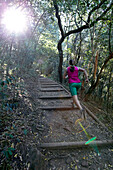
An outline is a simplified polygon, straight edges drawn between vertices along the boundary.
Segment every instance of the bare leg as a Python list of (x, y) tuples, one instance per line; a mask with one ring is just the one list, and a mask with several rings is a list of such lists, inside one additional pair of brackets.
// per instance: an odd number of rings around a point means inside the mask
[(75, 103), (80, 110), (80, 111), (82, 115), (82, 119), (86, 120), (86, 116), (85, 112), (80, 103), (78, 99), (78, 97), (79, 96), (75, 95), (73, 97), (73, 103)]
[(81, 111), (83, 109), (78, 99), (78, 97), (79, 96), (75, 95), (73, 97), (73, 104), (74, 102)]

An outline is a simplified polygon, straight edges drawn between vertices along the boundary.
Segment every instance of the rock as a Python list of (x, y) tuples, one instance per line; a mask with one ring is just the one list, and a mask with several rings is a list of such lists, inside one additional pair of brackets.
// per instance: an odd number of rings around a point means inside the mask
[(38, 150), (35, 148), (33, 148), (30, 152), (30, 158), (29, 163), (30, 161), (30, 170), (45, 170), (46, 169), (45, 158), (43, 154)]
[(55, 121), (53, 122), (55, 127), (58, 128), (62, 127), (63, 124)]
[(83, 160), (81, 164), (83, 167), (88, 167), (88, 162), (84, 160)]
[(51, 160), (49, 163), (50, 169), (55, 170), (56, 168), (54, 164), (55, 164), (55, 160)]
[(71, 132), (72, 131), (70, 127), (66, 126), (62, 128), (65, 130)]
[(66, 163), (69, 164), (72, 162), (72, 159), (70, 155), (66, 160)]

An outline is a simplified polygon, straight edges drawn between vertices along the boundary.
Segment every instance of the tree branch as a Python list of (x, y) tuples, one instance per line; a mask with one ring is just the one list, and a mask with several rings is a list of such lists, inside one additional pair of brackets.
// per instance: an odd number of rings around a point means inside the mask
[(97, 77), (97, 84), (100, 78), (100, 76), (104, 68), (108, 62), (109, 60), (113, 58), (113, 51), (105, 61)]
[(85, 100), (87, 100), (90, 95), (91, 95), (92, 91), (96, 88), (98, 84), (103, 70), (109, 61), (109, 60), (113, 58), (113, 53), (112, 51), (111, 55), (108, 56), (104, 62), (104, 64), (103, 64), (99, 73), (97, 76), (96, 82), (93, 83), (93, 84), (89, 89), (85, 96)]
[(36, 24), (32, 33), (33, 36), (33, 34), (35, 31), (35, 30), (39, 24), (39, 23), (42, 19), (45, 13), (45, 11), (40, 17)]
[[(113, 2), (112, 2), (108, 8), (94, 21), (90, 24), (88, 23), (85, 24), (87, 25), (84, 25), (74, 30), (72, 30), (65, 34), (65, 35), (64, 39), (71, 34), (81, 32), (83, 30), (91, 27), (95, 25), (94, 24), (98, 22), (100, 20), (101, 20), (104, 15), (112, 8)], [(101, 2), (101, 5), (99, 5), (99, 7), (92, 8), (94, 9), (92, 10), (93, 12), (95, 8), (95, 10), (98, 9), (102, 4), (102, 2), (106, 1), (105, 0)], [(90, 21), (89, 20), (89, 22), (90, 22)]]
[(65, 34), (65, 37), (69, 36), (71, 34), (80, 32), (84, 29), (90, 28), (89, 27), (89, 25), (85, 24), (87, 25), (84, 25), (78, 28), (79, 29), (72, 30)]
[(99, 6), (96, 6), (90, 11), (88, 16), (87, 23), (91, 22), (90, 21), (91, 16), (93, 12), (101, 7), (101, 5), (103, 5), (106, 0), (101, 0), (103, 1), (99, 4), (97, 5)]
[(91, 27), (100, 20), (102, 20), (102, 17), (112, 8), (113, 4), (113, 1), (108, 8), (100, 15), (97, 19), (90, 24)]
[(58, 25), (61, 32), (62, 37), (64, 37), (64, 32), (62, 27), (61, 20), (59, 13), (58, 4), (57, 6), (56, 0), (53, 0), (54, 7), (56, 12), (56, 17), (58, 20)]

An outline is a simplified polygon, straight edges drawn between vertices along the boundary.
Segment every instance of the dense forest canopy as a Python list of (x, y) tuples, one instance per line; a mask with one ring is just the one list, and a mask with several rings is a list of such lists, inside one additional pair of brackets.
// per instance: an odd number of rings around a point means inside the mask
[[(37, 0), (39, 1), (32, 0), (26, 1), (28, 0), (20, 1), (16, 0), (10, 1), (10, 0), (0, 1), (0, 55), (1, 79), (5, 78), (4, 77), (4, 68), (6, 71), (6, 75), (14, 73), (14, 71), (18, 78), (20, 73), (22, 74), (33, 68), (38, 69), (42, 73), (53, 78), (62, 82), (62, 75), (65, 68), (68, 64), (68, 59), (73, 58), (75, 62), (78, 66), (84, 67), (88, 71), (90, 83), (86, 93), (86, 99), (93, 93), (104, 100), (110, 101), (110, 105), (112, 106), (112, 82), (113, 76), (112, 72), (113, 60), (113, 19), (113, 4), (112, 0), (100, 0), (102, 1), (92, 0), (89, 1), (85, 0), (71, 0), (73, 1), (65, 0)], [(6, 11), (15, 8), (15, 10), (20, 10), (24, 15), (26, 23), (25, 27), (19, 33), (19, 27), (21, 30), (22, 23), (19, 24), (19, 19), (9, 22), (10, 27), (10, 31), (7, 26), (7, 21), (5, 24), (3, 21)]]

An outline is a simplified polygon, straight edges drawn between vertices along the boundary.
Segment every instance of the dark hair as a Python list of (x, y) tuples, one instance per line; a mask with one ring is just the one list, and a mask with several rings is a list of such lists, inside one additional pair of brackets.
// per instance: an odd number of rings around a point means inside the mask
[(73, 65), (74, 65), (74, 61), (71, 59), (69, 62), (69, 63), (71, 66), (70, 71), (73, 72), (74, 72), (75, 69)]

